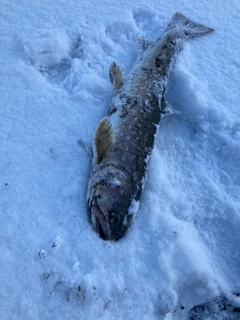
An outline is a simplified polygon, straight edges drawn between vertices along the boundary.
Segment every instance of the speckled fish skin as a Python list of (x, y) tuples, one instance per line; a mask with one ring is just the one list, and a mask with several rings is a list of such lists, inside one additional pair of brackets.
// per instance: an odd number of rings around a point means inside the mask
[[(181, 51), (183, 42), (189, 38), (201, 36), (209, 33), (214, 30), (193, 22), (177, 12), (170, 22), (164, 34), (141, 55), (133, 67), (125, 81), (121, 84), (121, 71), (112, 78), (116, 91), (106, 117), (96, 131), (94, 144), (95, 156), (93, 160), (90, 180), (88, 185), (87, 206), (90, 222), (103, 240), (119, 240), (125, 233), (138, 209), (138, 205), (146, 177), (150, 157), (154, 144), (154, 140), (161, 117), (166, 105), (164, 93), (175, 56)], [(100, 154), (101, 145), (98, 145), (100, 141), (110, 141)]]

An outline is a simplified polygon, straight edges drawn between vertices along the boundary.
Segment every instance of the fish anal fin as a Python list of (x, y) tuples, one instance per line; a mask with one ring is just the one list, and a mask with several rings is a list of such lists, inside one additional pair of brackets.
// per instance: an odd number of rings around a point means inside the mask
[(175, 109), (168, 101), (165, 96), (166, 95), (163, 95), (159, 104), (160, 106), (162, 117), (162, 118), (167, 115), (176, 114), (181, 114), (181, 111)]
[(124, 74), (121, 68), (113, 61), (110, 66), (109, 70), (109, 74), (110, 80), (113, 86), (116, 91), (122, 86), (123, 82)]
[(113, 141), (113, 134), (112, 127), (107, 117), (104, 117), (100, 122), (95, 132), (94, 139), (94, 156), (96, 163), (100, 163), (102, 160)]

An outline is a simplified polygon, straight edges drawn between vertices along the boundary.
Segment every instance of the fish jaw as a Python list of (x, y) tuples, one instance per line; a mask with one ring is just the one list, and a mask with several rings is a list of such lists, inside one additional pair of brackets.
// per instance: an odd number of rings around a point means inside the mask
[(103, 240), (110, 240), (111, 238), (110, 234), (108, 229), (104, 218), (99, 210), (96, 206), (93, 206), (91, 210), (91, 221), (93, 226), (95, 230)]
[(98, 206), (93, 206), (92, 205), (91, 210), (89, 213), (90, 215), (90, 219), (94, 229), (99, 236), (101, 238), (104, 240), (117, 241), (123, 237), (132, 219), (131, 220), (132, 215), (128, 213), (127, 208), (124, 213), (123, 211), (119, 214), (115, 213), (117, 218), (115, 221), (111, 221), (111, 215), (114, 213), (110, 212), (106, 218), (103, 213), (101, 211)]
[(132, 220), (132, 215), (129, 209), (132, 199), (131, 180), (129, 175), (122, 171), (122, 170), (110, 165), (104, 168), (100, 169), (98, 174), (95, 173), (93, 181), (90, 182), (87, 203), (89, 219), (95, 230), (103, 240), (111, 240), (116, 241), (120, 239), (125, 233)]

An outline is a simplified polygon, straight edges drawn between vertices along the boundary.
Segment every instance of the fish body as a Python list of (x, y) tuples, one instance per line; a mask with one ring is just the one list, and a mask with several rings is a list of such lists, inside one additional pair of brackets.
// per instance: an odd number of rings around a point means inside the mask
[(89, 219), (97, 233), (105, 240), (119, 240), (125, 233), (138, 209), (138, 205), (145, 181), (150, 157), (154, 144), (154, 140), (160, 120), (166, 106), (164, 93), (175, 56), (180, 52), (184, 41), (190, 38), (208, 34), (214, 30), (193, 22), (177, 12), (173, 17), (162, 37), (148, 47), (132, 68), (127, 78), (123, 80), (123, 71), (113, 62), (110, 67), (110, 79), (116, 91), (106, 116), (100, 122), (95, 132), (93, 143), (94, 154), (91, 174), (88, 186), (87, 205)]

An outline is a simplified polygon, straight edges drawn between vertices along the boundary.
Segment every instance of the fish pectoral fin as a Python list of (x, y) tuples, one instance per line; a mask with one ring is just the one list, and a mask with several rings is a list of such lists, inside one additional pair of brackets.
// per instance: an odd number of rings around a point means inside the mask
[(94, 157), (93, 156), (91, 148), (82, 140), (78, 140), (77, 143), (78, 141), (79, 146), (81, 146), (85, 152), (89, 157), (90, 158)]
[(109, 70), (109, 74), (110, 80), (116, 92), (122, 85), (123, 83), (124, 74), (121, 68), (113, 61), (110, 66)]
[(95, 132), (94, 139), (93, 148), (94, 152), (94, 156), (96, 163), (100, 163), (113, 141), (113, 132), (112, 127), (107, 117), (104, 117), (100, 122)]
[(153, 41), (147, 39), (139, 38), (137, 39), (138, 43), (138, 50), (141, 52), (143, 52), (147, 50), (153, 43)]

